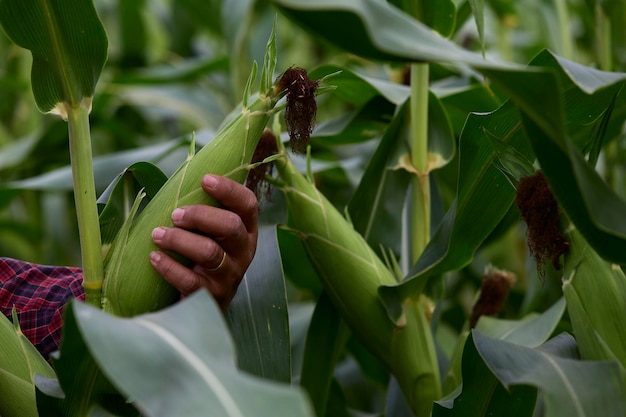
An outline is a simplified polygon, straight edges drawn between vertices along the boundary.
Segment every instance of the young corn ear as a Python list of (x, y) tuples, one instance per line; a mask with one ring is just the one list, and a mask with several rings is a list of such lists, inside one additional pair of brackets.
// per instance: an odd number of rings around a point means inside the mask
[(285, 195), (292, 218), (292, 227), (284, 227), (300, 238), (328, 294), (354, 333), (368, 349), (372, 353), (387, 366), (397, 379), (407, 399), (418, 416), (429, 416), (433, 401), (440, 397), (440, 383), (435, 351), (425, 308), (419, 301), (409, 300), (404, 304), (402, 319), (394, 324), (378, 296), (378, 286), (398, 284), (394, 276), (363, 238), (333, 206), (294, 166), (286, 157), (274, 161), (282, 182), (279, 186)]
[(163, 186), (154, 198), (134, 220), (128, 232), (120, 234), (109, 250), (105, 264), (105, 278), (103, 287), (102, 306), (105, 311), (122, 316), (132, 316), (160, 309), (175, 302), (180, 294), (159, 276), (149, 262), (149, 253), (157, 248), (151, 241), (151, 231), (158, 226), (172, 226), (170, 215), (174, 209), (181, 206), (199, 204), (216, 205), (215, 201), (209, 198), (200, 187), (202, 176), (209, 173), (228, 177), (242, 183), (248, 174), (247, 168), (260, 137), (273, 112), (273, 108), (283, 93), (271, 84), (276, 60), (275, 39), (273, 33), (267, 48), (258, 97), (248, 106), (248, 96), (257, 71), (255, 65), (245, 90), (242, 109), (216, 136), (213, 140), (185, 162)]
[(619, 265), (612, 265), (602, 259), (589, 245), (573, 224), (566, 232), (570, 242), (569, 254), (565, 255), (564, 266), (563, 289), (569, 314), (582, 359), (597, 360), (616, 360), (626, 369), (626, 301), (626, 277)]

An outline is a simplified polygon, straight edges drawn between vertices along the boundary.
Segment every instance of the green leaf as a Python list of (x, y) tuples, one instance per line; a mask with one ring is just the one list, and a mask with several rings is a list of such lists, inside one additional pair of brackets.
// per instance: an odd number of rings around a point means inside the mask
[(364, 75), (349, 68), (333, 65), (323, 65), (314, 69), (309, 72), (310, 79), (318, 79), (331, 74), (336, 74), (331, 78), (332, 84), (336, 87), (333, 91), (332, 94), (358, 107), (362, 106), (369, 102), (377, 96), (381, 96), (391, 103), (398, 105), (402, 104), (410, 97), (410, 88), (405, 85), (395, 83), (387, 79)]
[(321, 293), (323, 287), (312, 265), (307, 256), (306, 251), (302, 242), (297, 236), (281, 228), (277, 229), (277, 235), (280, 251), (284, 276), (294, 285), (299, 288), (308, 290), (315, 294)]
[(468, 118), (460, 139), (459, 183), (455, 200), (443, 219), (418, 261), (411, 269), (402, 283), (394, 287), (381, 287), (379, 291), (387, 306), (395, 306), (397, 302), (408, 296), (419, 292), (429, 277), (438, 275), (450, 270), (459, 269), (471, 261), (476, 250), (495, 228), (505, 215), (514, 198), (514, 190), (508, 180), (493, 163), (497, 156), (485, 132), (498, 132), (500, 141), (516, 149), (520, 154), (531, 157), (530, 147), (524, 135), (518, 113), (512, 103), (508, 102), (497, 110), (487, 114), (471, 114)]
[(339, 355), (343, 352), (348, 337), (350, 333), (337, 308), (332, 304), (331, 300), (326, 292), (322, 292), (316, 304), (307, 335), (300, 384), (308, 393), (318, 417), (325, 416), (332, 381), (335, 367), (339, 359)]
[[(497, 154), (491, 143), (496, 137), (499, 145), (506, 144), (523, 157), (532, 160), (534, 150), (559, 201), (586, 238), (605, 259), (620, 263), (625, 262), (626, 245), (624, 225), (621, 221), (626, 206), (587, 163), (571, 141), (564, 139), (571, 135), (579, 139), (582, 147), (588, 140), (578, 135), (594, 130), (588, 126), (590, 120), (602, 124), (602, 115), (620, 87), (626, 74), (606, 73), (558, 58), (548, 52), (543, 52), (532, 63), (541, 66), (541, 71), (532, 67), (528, 71), (481, 69), (504, 90), (512, 94), (512, 99), (491, 114), (470, 114), (460, 138), (459, 182), (456, 199), (418, 261), (411, 269), (403, 283), (396, 287), (381, 287), (380, 292), (387, 306), (394, 306), (402, 299), (420, 291), (428, 278), (450, 270), (458, 269), (470, 262), (475, 251), (506, 214), (514, 198), (514, 190), (504, 175), (496, 169)], [(517, 109), (529, 116), (521, 117)]]
[[(592, 416), (599, 415), (622, 416), (626, 410), (623, 396), (624, 388), (619, 368), (616, 362), (591, 362), (578, 360), (575, 341), (570, 335), (562, 334), (535, 349), (488, 337), (474, 330), (466, 343), (463, 361), (463, 383), (462, 392), (436, 404), (433, 416), (464, 416), (473, 409), (473, 416), (501, 415), (514, 416), (532, 416), (537, 388), (540, 393), (547, 417), (566, 416)], [(476, 410), (481, 410), (479, 414), (475, 414)], [(491, 378), (486, 372), (492, 373)]]
[[(388, 61), (448, 61), (473, 63), (482, 65), (486, 64), (481, 56), (468, 51), (447, 40), (434, 32), (427, 26), (412, 18), (405, 13), (384, 1), (372, 0), (364, 0), (357, 2), (349, 0), (275, 0), (274, 2), (282, 13), (316, 35), (350, 52), (365, 58)], [(450, 22), (448, 8), (443, 16)]]
[(18, 320), (17, 314), (14, 309), (13, 324), (5, 315), (0, 315), (0, 340), (2, 344), (0, 351), (0, 399), (0, 415), (7, 417), (36, 416), (34, 377), (36, 373), (50, 377), (55, 377), (55, 372), (21, 331)]
[(400, 253), (400, 236), (402, 232), (402, 219), (400, 214), (405, 201), (406, 191), (410, 181), (411, 174), (403, 169), (396, 169), (397, 162), (402, 152), (406, 152), (407, 148), (401, 130), (406, 118), (406, 106), (402, 106), (391, 121), (365, 171), (348, 207), (351, 221), (354, 227), (366, 240), (370, 246), (380, 255), (380, 248), (391, 249), (396, 253)]
[(123, 223), (127, 219), (134, 200), (139, 193), (143, 190), (146, 195), (142, 203), (145, 204), (152, 198), (166, 181), (167, 177), (159, 168), (148, 162), (139, 162), (133, 164), (120, 174), (116, 178), (102, 194), (98, 200), (98, 204), (103, 206), (100, 211), (99, 221), (103, 245), (113, 242), (114, 239)]
[(266, 379), (287, 383), (291, 382), (291, 359), (289, 329), (289, 320), (287, 308), (286, 290), (282, 271), (275, 226), (260, 227), (256, 254), (226, 312), (226, 317), (237, 352), (237, 364), (239, 369)]
[[(139, 161), (151, 162), (167, 173), (172, 173), (186, 157), (190, 142), (187, 136), (157, 144), (139, 148), (112, 153), (94, 158), (94, 171), (96, 179), (96, 187), (102, 190), (106, 189), (115, 178), (128, 167)], [(68, 191), (72, 189), (72, 175), (70, 166), (65, 166), (38, 176), (8, 183), (3, 186), (9, 189), (19, 189)], [(213, 132), (204, 131), (196, 135), (196, 139), (202, 138), (203, 140), (215, 136)]]
[[(491, 337), (528, 347), (534, 348), (544, 343), (551, 336), (565, 312), (565, 299), (561, 298), (542, 314), (532, 313), (519, 320), (508, 320), (485, 316), (481, 317), (476, 326), (477, 330)], [(468, 332), (466, 331), (461, 334), (454, 354), (451, 358), (444, 385), (445, 392), (450, 392), (461, 383), (462, 363), (462, 357), (463, 347), (466, 343)]]
[(32, 75), (32, 87), (36, 102), (42, 112), (53, 112), (63, 115), (67, 114), (64, 106), (77, 107), (85, 101), (89, 109), (96, 84), (107, 57), (107, 37), (91, 0), (69, 0), (61, 2), (49, 0), (33, 2), (2, 0), (0, 4), (0, 23), (8, 37), (18, 45), (31, 51), (33, 58)]
[(316, 126), (313, 138), (315, 145), (321, 144), (335, 146), (342, 144), (359, 143), (374, 139), (380, 135), (386, 128), (395, 110), (395, 106), (391, 103), (381, 96), (376, 96), (360, 108), (323, 123)]
[(441, 1), (424, 1), (416, 2), (412, 0), (389, 0), (389, 2), (413, 17), (435, 30), (444, 37), (449, 37), (456, 25), (456, 7), (454, 2), (449, 0)]
[(475, 329), (491, 337), (493, 337), (523, 346), (535, 348), (546, 341), (556, 328), (566, 308), (565, 298), (561, 298), (541, 315), (533, 313), (525, 317), (521, 320), (508, 320), (485, 316), (481, 317)]
[(538, 387), (544, 398), (546, 416), (623, 416), (626, 411), (623, 380), (617, 363), (606, 361), (577, 361), (577, 350), (572, 336), (562, 334), (549, 341), (540, 348), (533, 349), (494, 339), (483, 335), (478, 332), (473, 332), (473, 340), (479, 353), (487, 365), (505, 387), (522, 384)]
[(182, 302), (157, 313), (143, 315), (130, 319), (118, 318), (81, 303), (73, 303), (71, 307), (74, 311), (79, 328), (98, 363), (116, 385), (148, 416), (167, 415), (206, 416), (208, 412), (215, 415), (240, 416), (272, 415), (277, 416), (311, 416), (306, 400), (302, 393), (287, 386), (259, 380), (238, 372), (235, 365), (234, 346), (218, 307), (207, 292), (199, 291)]
[(126, 71), (117, 75), (115, 82), (121, 84), (145, 84), (149, 85), (168, 84), (182, 82), (193, 82), (212, 73), (219, 72), (225, 72), (228, 68), (228, 59), (225, 55), (216, 57), (202, 58), (190, 58), (180, 62), (169, 63), (142, 68), (132, 71)]
[(0, 395), (2, 398), (2, 402), (0, 405), (0, 415), (7, 417), (38, 417), (37, 409), (35, 399), (35, 392), (34, 385), (30, 382), (23, 379), (3, 369), (0, 369)]
[(483, 54), (485, 54), (485, 34), (484, 5), (484, 0), (468, 0), (472, 10), (477, 29), (481, 47)]
[(113, 386), (102, 372), (89, 351), (78, 327), (72, 305), (84, 303), (73, 300), (65, 307), (63, 321), (63, 335), (59, 350), (50, 356), (58, 379), (42, 378), (36, 378), (37, 394), (37, 406), (41, 417), (78, 416), (87, 416), (90, 410), (97, 405), (111, 409), (116, 410), (118, 415), (137, 417), (138, 413), (132, 405), (127, 404), (125, 400)]
[(494, 416), (531, 417), (534, 409), (538, 390), (527, 386), (511, 386), (508, 390), (498, 381), (482, 358), (474, 343), (475, 336), (479, 332), (472, 332), (466, 341), (462, 356), (462, 370), (463, 384), (442, 400), (434, 402), (432, 417), (483, 417)]
[(626, 314), (626, 277), (619, 266), (611, 265), (600, 257), (590, 246), (577, 229), (571, 227), (566, 236), (570, 242), (569, 252), (564, 258), (563, 292), (567, 301), (568, 310), (583, 359), (614, 359), (620, 362), (622, 366), (626, 368), (626, 323), (622, 320), (615, 319)]
[[(623, 86), (626, 74), (603, 72), (544, 53), (534, 60), (535, 64), (549, 65), (556, 70), (554, 75), (546, 74), (534, 77), (538, 82), (531, 83), (517, 82), (507, 82), (501, 86), (511, 94), (511, 98), (524, 113), (523, 122), (537, 158), (557, 199), (576, 226), (599, 254), (610, 262), (626, 264), (626, 226), (622, 220), (626, 204), (604, 181), (596, 171), (585, 160), (576, 145), (576, 137), (571, 134), (572, 126), (583, 124), (582, 120), (597, 120), (600, 126), (606, 123), (603, 115)], [(588, 142), (591, 131), (587, 130), (588, 134), (580, 148)], [(615, 123), (624, 122), (620, 117)]]

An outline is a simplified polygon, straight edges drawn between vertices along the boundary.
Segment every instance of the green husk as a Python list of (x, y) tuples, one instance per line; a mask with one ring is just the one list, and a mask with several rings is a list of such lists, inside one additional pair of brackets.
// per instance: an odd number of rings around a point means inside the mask
[(248, 105), (251, 87), (256, 75), (256, 64), (245, 89), (242, 109), (217, 135), (214, 139), (180, 167), (133, 222), (128, 233), (121, 233), (110, 248), (105, 263), (105, 278), (103, 288), (102, 306), (105, 311), (122, 316), (132, 316), (160, 309), (173, 303), (179, 298), (178, 292), (160, 277), (151, 265), (149, 259), (150, 252), (158, 248), (151, 242), (151, 231), (158, 226), (171, 226), (171, 213), (177, 207), (196, 204), (216, 205), (215, 201), (209, 198), (200, 186), (202, 176), (209, 173), (228, 177), (241, 183), (245, 180), (254, 150), (282, 92), (271, 84), (276, 60), (275, 37), (272, 33), (267, 49), (261, 80), (261, 91), (254, 101)]
[(403, 306), (403, 313), (399, 322), (393, 322), (389, 317), (378, 295), (378, 286), (398, 284), (393, 274), (378, 257), (363, 238), (352, 226), (312, 184), (300, 174), (286, 156), (276, 161), (276, 166), (282, 181), (280, 185), (288, 203), (292, 226), (285, 228), (300, 238), (327, 292), (348, 325), (369, 351), (385, 364), (397, 379), (407, 399), (418, 416), (429, 416), (433, 401), (439, 399), (441, 390), (436, 355), (427, 317), (428, 310), (419, 300), (408, 300)]
[(42, 356), (21, 331), (18, 321), (16, 310), (13, 309), (13, 324), (4, 316), (0, 315), (0, 340), (2, 340), (2, 347), (0, 351), (0, 405), (0, 415), (7, 417), (22, 417), (37, 416), (35, 396), (34, 374), (36, 373), (52, 379), (56, 376), (54, 371)]

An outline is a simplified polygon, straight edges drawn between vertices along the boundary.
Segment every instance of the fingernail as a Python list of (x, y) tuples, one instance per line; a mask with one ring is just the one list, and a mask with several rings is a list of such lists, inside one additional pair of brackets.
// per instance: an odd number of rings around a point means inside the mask
[(178, 222), (182, 221), (184, 214), (184, 209), (180, 208), (176, 208), (172, 213), (171, 217), (173, 222)]
[(152, 239), (154, 240), (158, 240), (162, 239), (165, 233), (165, 231), (163, 228), (159, 227), (156, 228), (152, 230)]
[(152, 264), (155, 264), (159, 262), (161, 258), (161, 254), (159, 253), (160, 252), (154, 251), (150, 253), (149, 257)]
[(205, 175), (202, 180), (205, 187), (211, 189), (215, 188), (215, 187), (217, 183), (217, 179), (212, 175)]

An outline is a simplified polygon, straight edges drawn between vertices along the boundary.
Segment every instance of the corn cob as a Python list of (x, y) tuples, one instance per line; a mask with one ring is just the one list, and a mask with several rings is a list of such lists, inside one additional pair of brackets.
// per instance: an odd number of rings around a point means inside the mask
[(392, 322), (378, 295), (378, 288), (382, 285), (397, 285), (394, 274), (389, 270), (363, 238), (317, 189), (303, 176), (286, 157), (275, 161), (281, 180), (277, 183), (285, 195), (292, 218), (292, 226), (286, 228), (300, 238), (328, 294), (354, 333), (368, 349), (372, 353), (387, 366), (394, 375), (417, 416), (429, 416), (433, 401), (439, 399), (441, 390), (434, 346), (424, 306), (417, 300), (407, 300), (403, 306), (403, 314), (398, 322)]
[(105, 278), (103, 287), (102, 306), (105, 311), (122, 316), (131, 316), (159, 309), (175, 302), (179, 296), (176, 290), (167, 283), (158, 275), (149, 262), (149, 253), (157, 248), (151, 241), (150, 234), (155, 227), (172, 225), (170, 214), (177, 207), (196, 204), (217, 204), (203, 192), (200, 186), (202, 175), (210, 173), (229, 177), (241, 183), (245, 180), (253, 152), (278, 100), (284, 94), (271, 84), (276, 59), (275, 38), (273, 33), (267, 48), (261, 80), (261, 86), (259, 94), (252, 104), (248, 105), (249, 92), (256, 75), (256, 64), (245, 88), (242, 110), (218, 133), (214, 139), (180, 167), (164, 185), (153, 199), (133, 222), (127, 235), (123, 233), (114, 241), (105, 261)]
[(564, 261), (563, 289), (575, 336), (583, 359), (596, 360), (616, 360), (626, 369), (626, 308), (626, 277), (619, 266), (610, 264), (602, 259), (589, 245), (576, 228), (572, 225), (568, 227), (567, 235), (570, 241), (570, 249)]

